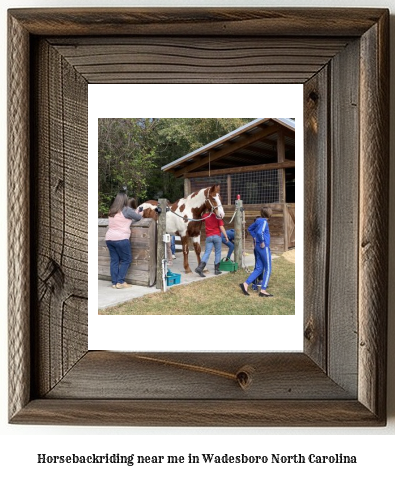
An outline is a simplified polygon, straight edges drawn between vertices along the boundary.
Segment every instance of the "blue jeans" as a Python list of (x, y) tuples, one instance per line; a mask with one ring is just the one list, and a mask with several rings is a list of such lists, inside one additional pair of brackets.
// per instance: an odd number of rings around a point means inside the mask
[(172, 235), (171, 238), (171, 251), (174, 256), (176, 251), (175, 240), (175, 236)]
[(114, 285), (118, 284), (123, 284), (129, 267), (132, 261), (132, 257), (130, 241), (127, 239), (117, 241), (106, 241), (107, 246), (110, 254), (110, 271), (112, 283)]
[(222, 241), (220, 236), (215, 235), (206, 237), (205, 248), (205, 252), (201, 261), (207, 263), (213, 247), (215, 248), (215, 264), (219, 263), (221, 259), (221, 247)]
[(230, 258), (234, 250), (234, 243), (231, 241), (226, 242), (225, 238), (223, 236), (222, 238), (222, 243), (226, 245), (228, 248), (227, 258)]

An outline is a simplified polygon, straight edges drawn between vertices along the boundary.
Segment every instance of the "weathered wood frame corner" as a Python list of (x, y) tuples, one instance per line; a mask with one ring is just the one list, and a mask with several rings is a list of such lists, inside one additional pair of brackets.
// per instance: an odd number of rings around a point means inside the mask
[[(9, 11), (9, 311), (9, 421), (16, 424), (224, 426), (383, 426), (386, 422), (386, 362), (389, 122), (389, 12), (383, 9), (18, 9)], [(304, 353), (190, 353), (146, 354), (87, 351), (87, 174), (87, 84), (92, 83), (253, 83), (304, 83), (305, 244)], [(30, 221), (25, 221), (28, 202)]]

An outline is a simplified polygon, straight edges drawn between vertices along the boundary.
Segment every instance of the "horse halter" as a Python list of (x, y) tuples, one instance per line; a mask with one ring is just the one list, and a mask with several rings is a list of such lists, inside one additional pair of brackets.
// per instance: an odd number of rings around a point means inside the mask
[[(217, 209), (221, 206), (218, 205), (214, 206), (211, 201), (209, 196), (206, 196), (206, 192), (204, 195), (206, 201), (208, 201), (211, 207), (211, 210), (209, 216), (205, 218), (196, 219), (194, 218), (190, 218), (182, 216), (174, 211), (170, 208), (168, 211), (181, 218), (185, 222), (191, 221), (195, 222), (199, 222), (204, 221), (213, 214), (215, 214), (215, 209)], [(219, 219), (222, 219), (217, 216), (215, 216)]]
[[(210, 197), (208, 194), (207, 196), (205, 196), (206, 200), (206, 202), (207, 200), (211, 207), (210, 215), (214, 213), (216, 208), (217, 210), (220, 206), (217, 204), (215, 207), (212, 203), (210, 199)], [(216, 216), (217, 218), (219, 217), (217, 216)]]

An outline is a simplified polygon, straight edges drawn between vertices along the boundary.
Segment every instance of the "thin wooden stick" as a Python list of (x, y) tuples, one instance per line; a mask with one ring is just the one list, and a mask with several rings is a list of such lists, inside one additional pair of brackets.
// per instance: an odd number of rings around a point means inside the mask
[(136, 358), (166, 365), (174, 366), (188, 370), (202, 373), (206, 373), (218, 376), (235, 381), (244, 389), (248, 388), (252, 382), (252, 372), (254, 371), (253, 367), (249, 366), (242, 367), (240, 370), (235, 373), (226, 372), (222, 370), (214, 369), (206, 367), (195, 365), (179, 362), (170, 361), (165, 359), (161, 359), (147, 356), (137, 355), (136, 354)]

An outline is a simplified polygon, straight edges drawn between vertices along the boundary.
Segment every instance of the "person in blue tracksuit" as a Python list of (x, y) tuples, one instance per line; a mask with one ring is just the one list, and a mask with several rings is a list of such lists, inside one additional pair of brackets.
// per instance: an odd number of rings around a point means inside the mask
[[(263, 274), (263, 270), (262, 273), (252, 282), (253, 286), (253, 290), (258, 290), (259, 287), (260, 289), (261, 282), (262, 284)], [(254, 268), (256, 267), (257, 255), (257, 254), (254, 247), (253, 253), (254, 251), (254, 255), (255, 261)], [(262, 218), (260, 217), (262, 216), (257, 216), (254, 222), (258, 219)]]
[(254, 252), (256, 259), (255, 267), (253, 271), (244, 283), (240, 284), (240, 287), (244, 295), (250, 295), (248, 292), (248, 287), (259, 275), (263, 273), (261, 288), (259, 295), (261, 297), (272, 297), (274, 296), (266, 291), (268, 285), (272, 267), (271, 264), (270, 239), (269, 220), (272, 215), (272, 209), (264, 207), (261, 210), (261, 216), (247, 229), (253, 238), (254, 244)]
[(235, 234), (234, 229), (228, 229), (230, 230), (226, 230), (228, 240), (226, 240), (225, 236), (221, 231), (221, 235), (222, 243), (225, 244), (228, 248), (228, 252), (226, 257), (226, 261), (230, 260), (230, 258), (234, 250), (234, 242)]

